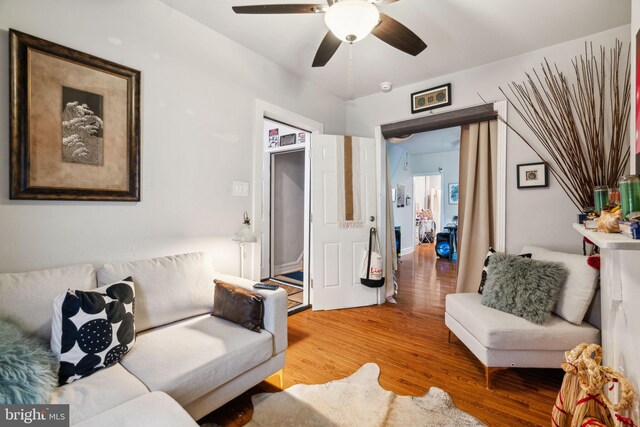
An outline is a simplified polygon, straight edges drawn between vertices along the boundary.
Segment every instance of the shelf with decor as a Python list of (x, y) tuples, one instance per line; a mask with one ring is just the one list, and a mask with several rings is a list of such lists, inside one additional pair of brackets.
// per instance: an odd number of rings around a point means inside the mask
[(573, 224), (573, 228), (600, 248), (603, 249), (626, 250), (640, 250), (640, 239), (633, 239), (620, 233), (606, 233), (587, 229), (581, 224)]

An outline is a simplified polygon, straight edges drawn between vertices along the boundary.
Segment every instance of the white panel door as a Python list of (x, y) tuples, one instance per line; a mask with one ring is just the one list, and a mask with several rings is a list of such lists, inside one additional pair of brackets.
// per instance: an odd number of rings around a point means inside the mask
[(311, 165), (312, 177), (311, 202), (312, 206), (311, 241), (312, 248), (311, 265), (311, 273), (314, 310), (327, 310), (372, 305), (377, 304), (379, 288), (369, 288), (360, 284), (360, 269), (362, 250), (368, 247), (369, 231), (371, 227), (377, 227), (376, 160), (376, 153), (373, 139), (353, 137), (353, 141), (359, 142), (359, 152), (354, 152), (353, 156), (358, 155), (360, 160), (359, 172), (352, 177), (359, 180), (361, 192), (360, 203), (364, 225), (360, 228), (338, 228), (338, 197), (345, 194), (338, 189), (338, 146), (344, 142), (344, 136), (320, 135), (314, 134), (312, 141)]

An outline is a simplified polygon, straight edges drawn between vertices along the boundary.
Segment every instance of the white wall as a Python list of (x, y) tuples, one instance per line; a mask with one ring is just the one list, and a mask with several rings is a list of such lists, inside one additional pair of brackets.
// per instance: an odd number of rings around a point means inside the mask
[[(356, 135), (373, 136), (375, 126), (418, 117), (410, 112), (410, 93), (447, 82), (452, 82), (452, 106), (436, 110), (440, 112), (467, 107), (482, 103), (478, 93), (489, 102), (505, 99), (497, 87), (506, 85), (513, 80), (524, 81), (525, 74), (546, 58), (552, 63), (556, 61), (561, 69), (569, 71), (571, 67), (570, 59), (584, 51), (584, 41), (592, 41), (596, 47), (601, 44), (609, 47), (613, 46), (616, 38), (628, 44), (630, 31), (628, 25), (579, 39), (518, 56), (403, 87), (396, 88), (390, 93), (367, 96), (348, 103), (347, 108), (347, 133)], [(509, 132), (507, 142), (506, 242), (508, 251), (517, 252), (525, 243), (574, 252), (582, 251), (580, 241), (571, 228), (571, 224), (576, 221), (577, 210), (568, 199), (555, 180), (551, 178), (550, 189), (520, 190), (516, 188), (516, 164), (538, 161), (535, 154), (513, 133)], [(510, 110), (508, 119), (517, 129), (525, 129), (514, 111)]]
[(301, 268), (301, 259), (304, 248), (304, 205), (305, 151), (299, 151), (274, 155), (273, 172), (272, 210), (273, 216), (273, 244), (274, 274), (280, 274)]
[[(260, 207), (252, 206), (251, 197), (231, 197), (232, 180), (253, 182), (252, 154), (255, 135), (254, 109), (258, 98), (324, 123), (327, 133), (343, 134), (345, 130), (345, 102), (301, 79), (272, 62), (183, 15), (156, 0), (3, 0), (0, 4), (0, 82), (0, 148), (0, 240), (0, 272), (21, 271), (84, 262), (96, 263), (202, 250), (213, 252), (217, 269), (234, 274), (239, 272), (239, 248), (230, 238), (241, 223), (243, 211), (256, 212)], [(138, 203), (28, 201), (8, 201), (9, 128), (8, 93), (8, 31), (9, 27), (122, 64), (142, 70), (142, 201)], [(110, 43), (109, 38), (119, 39), (121, 44)]]

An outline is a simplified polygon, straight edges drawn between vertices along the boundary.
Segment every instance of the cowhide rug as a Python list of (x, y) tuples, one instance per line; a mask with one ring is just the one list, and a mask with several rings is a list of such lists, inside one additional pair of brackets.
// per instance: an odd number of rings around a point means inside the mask
[(254, 408), (253, 419), (246, 425), (256, 427), (287, 426), (346, 426), (378, 427), (387, 426), (430, 426), (485, 426), (478, 419), (458, 409), (448, 394), (439, 388), (433, 387), (422, 397), (400, 396), (382, 388), (378, 382), (380, 368), (374, 363), (367, 363), (352, 375), (346, 378), (319, 385), (295, 385), (281, 392), (259, 394), (252, 397)]

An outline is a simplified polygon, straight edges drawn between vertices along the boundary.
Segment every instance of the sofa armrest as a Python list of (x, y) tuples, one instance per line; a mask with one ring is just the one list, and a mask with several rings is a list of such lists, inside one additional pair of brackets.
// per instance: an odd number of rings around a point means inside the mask
[(264, 329), (270, 332), (274, 337), (274, 347), (273, 354), (275, 355), (285, 350), (287, 346), (287, 322), (288, 318), (287, 305), (287, 292), (281, 288), (274, 291), (254, 289), (253, 285), (257, 282), (239, 277), (215, 272), (214, 278), (259, 294), (264, 297)]

